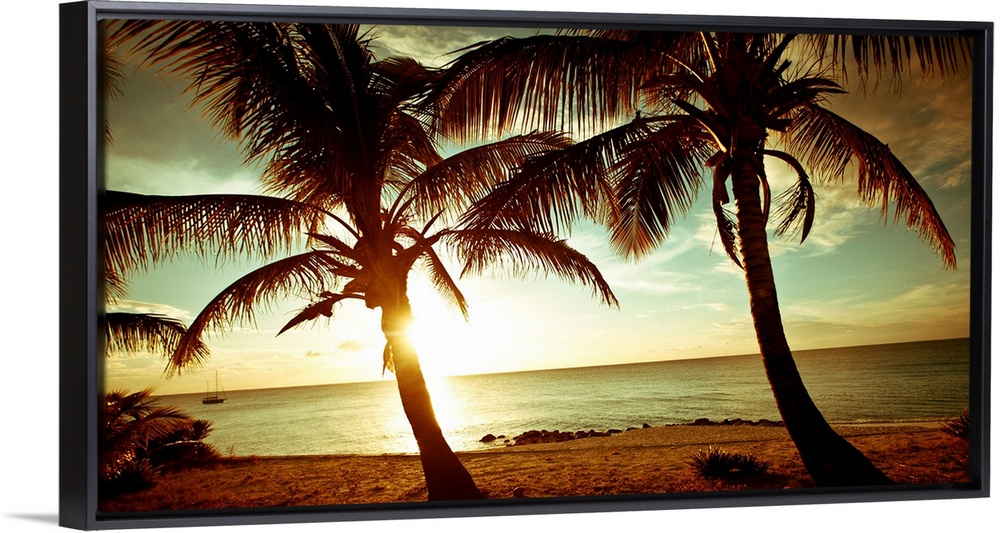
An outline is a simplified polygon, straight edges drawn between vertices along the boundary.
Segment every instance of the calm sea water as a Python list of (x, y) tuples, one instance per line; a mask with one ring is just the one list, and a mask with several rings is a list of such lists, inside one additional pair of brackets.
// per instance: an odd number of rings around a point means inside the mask
[[(607, 429), (689, 422), (697, 418), (779, 419), (758, 355), (445, 378), (428, 383), (438, 417), (449, 443), (457, 450), (474, 450), (488, 446), (477, 442), (487, 433), (511, 437), (529, 429), (572, 430)], [(181, 407), (196, 417), (212, 420), (215, 430), (209, 440), (223, 452), (240, 455), (361, 454), (416, 452), (416, 446), (402, 411), (393, 379), (376, 382), (228, 392), (225, 404), (202, 406), (199, 394), (165, 396), (163, 402)], [(952, 340), (803, 351), (794, 354), (804, 381), (820, 409), (831, 422), (925, 421), (953, 417), (968, 405), (969, 365), (969, 340)]]

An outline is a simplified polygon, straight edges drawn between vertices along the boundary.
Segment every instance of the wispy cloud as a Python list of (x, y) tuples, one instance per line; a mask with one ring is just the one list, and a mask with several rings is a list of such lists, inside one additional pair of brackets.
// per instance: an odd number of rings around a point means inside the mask
[(428, 66), (441, 66), (457, 57), (453, 52), (477, 42), (494, 39), (509, 35), (522, 37), (535, 34), (535, 30), (522, 28), (478, 28), (474, 27), (385, 25), (373, 27), (372, 33), (376, 38), (372, 45), (378, 57), (399, 56), (411, 57)]
[(368, 345), (356, 339), (349, 339), (344, 341), (337, 345), (336, 350), (338, 351), (353, 352), (362, 351), (368, 349)]
[(952, 188), (968, 183), (971, 177), (970, 171), (972, 123), (971, 116), (971, 77), (943, 83), (937, 79), (914, 79), (906, 81), (899, 96), (885, 91), (863, 98), (835, 98), (832, 102), (833, 109), (889, 145), (894, 154), (905, 164), (924, 187)]
[(159, 315), (164, 316), (180, 320), (186, 323), (190, 323), (194, 317), (192, 313), (186, 310), (163, 304), (137, 301), (131, 300), (119, 300), (108, 306), (107, 312), (114, 312)]

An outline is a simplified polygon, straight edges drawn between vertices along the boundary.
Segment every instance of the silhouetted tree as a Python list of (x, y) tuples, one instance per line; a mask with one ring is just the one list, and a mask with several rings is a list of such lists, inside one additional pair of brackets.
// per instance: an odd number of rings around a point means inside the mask
[[(896, 81), (914, 58), (925, 72), (954, 76), (971, 55), (968, 40), (879, 36), (830, 37), (769, 34), (686, 33), (597, 30), (566, 34), (500, 39), (471, 46), (452, 62), (428, 99), (435, 104), (435, 131), (464, 140), (499, 135), (513, 128), (577, 128), (591, 137), (561, 151), (532, 158), (512, 180), (504, 183), (470, 210), (465, 222), (471, 225), (529, 227), (558, 232), (583, 215), (609, 227), (613, 249), (628, 259), (652, 252), (665, 239), (674, 220), (690, 208), (702, 183), (709, 180), (719, 235), (728, 255), (745, 273), (752, 318), (763, 362), (779, 411), (811, 477), (820, 485), (865, 485), (891, 482), (866, 457), (832, 430), (805, 389), (787, 343), (780, 315), (765, 227), (772, 200), (763, 158), (772, 156), (792, 167), (798, 182), (779, 197), (777, 234), (799, 229), (804, 240), (812, 227), (815, 205), (812, 182), (842, 183), (853, 165), (861, 201), (880, 208), (884, 219), (903, 220), (942, 257), (946, 267), (955, 268), (954, 244), (926, 192), (884, 143), (824, 106), (827, 95), (844, 92), (836, 80), (848, 76), (847, 64), (854, 61), (861, 85), (883, 74)], [(800, 64), (794, 68), (789, 49), (794, 40)], [(800, 65), (828, 65), (817, 73)], [(735, 199), (735, 214), (724, 207)]]
[[(442, 435), (408, 331), (412, 317), (406, 282), (411, 269), (422, 267), (436, 288), (465, 314), (468, 304), (441, 258), (439, 249), (444, 246), (463, 263), (463, 273), (484, 273), (497, 266), (519, 275), (536, 269), (590, 286), (606, 304), (618, 303), (594, 264), (550, 233), (524, 228), (467, 227), (454, 221), (467, 205), (507, 178), (527, 156), (568, 146), (569, 141), (560, 134), (537, 133), (515, 136), (442, 158), (427, 132), (426, 115), (415, 103), (434, 84), (437, 74), (409, 58), (375, 59), (369, 38), (355, 25), (179, 21), (122, 23), (113, 28), (112, 47), (132, 39), (131, 53), (188, 83), (188, 91), (223, 133), (241, 142), (247, 161), (265, 161), (264, 182), (268, 195), (145, 196), (109, 191), (106, 223), (110, 234), (124, 237), (111, 245), (111, 261), (121, 272), (155, 263), (186, 249), (210, 255), (284, 256), (238, 279), (218, 295), (198, 314), (171, 357), (171, 368), (178, 371), (202, 359), (196, 347), (203, 332), (249, 322), (260, 307), (295, 294), (310, 301), (281, 331), (333, 313), (337, 304), (355, 299), (380, 310), (384, 336), (383, 367), (395, 372), (400, 397), (419, 449), (430, 500), (480, 499), (479, 490)], [(300, 234), (307, 233), (309, 251), (290, 254)]]

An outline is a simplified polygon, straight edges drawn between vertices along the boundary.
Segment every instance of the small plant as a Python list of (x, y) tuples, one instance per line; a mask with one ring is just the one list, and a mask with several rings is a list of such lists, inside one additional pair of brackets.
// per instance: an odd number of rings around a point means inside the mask
[(954, 419), (939, 424), (942, 431), (962, 439), (968, 439), (969, 435), (969, 411), (967, 407)]
[(100, 475), (100, 492), (105, 497), (113, 497), (118, 494), (139, 491), (153, 486), (163, 470), (176, 470), (209, 463), (218, 459), (219, 455), (215, 448), (203, 440), (212, 432), (211, 422), (196, 420), (174, 407), (160, 407), (157, 399), (151, 396), (153, 390), (148, 388), (134, 393), (124, 390), (108, 392), (105, 396), (105, 407), (101, 429), (101, 453), (103, 465)]
[(733, 453), (709, 446), (707, 451), (701, 450), (690, 457), (688, 464), (695, 468), (702, 476), (712, 479), (748, 477), (762, 475), (770, 468), (771, 464), (752, 454)]

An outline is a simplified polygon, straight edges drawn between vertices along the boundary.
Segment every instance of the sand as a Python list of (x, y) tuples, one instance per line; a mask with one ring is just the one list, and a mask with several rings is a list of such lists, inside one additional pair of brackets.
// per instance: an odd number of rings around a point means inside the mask
[[(480, 488), (491, 498), (572, 496), (796, 488), (813, 485), (783, 427), (734, 426), (668, 426), (629, 431), (615, 435), (555, 443), (497, 447), (493, 450), (458, 453)], [(165, 474), (157, 485), (149, 490), (101, 502), (100, 509), (110, 512), (378, 503), (426, 500), (419, 460), (416, 455), (332, 456), (241, 457), (227, 458), (212, 466)], [(837, 431), (855, 445), (894, 481), (907, 484), (961, 483), (967, 481), (967, 442), (941, 431), (936, 424), (884, 426), (837, 426)], [(711, 446), (730, 452), (751, 453), (772, 464), (766, 475), (727, 481), (705, 479), (688, 464), (690, 456)]]

